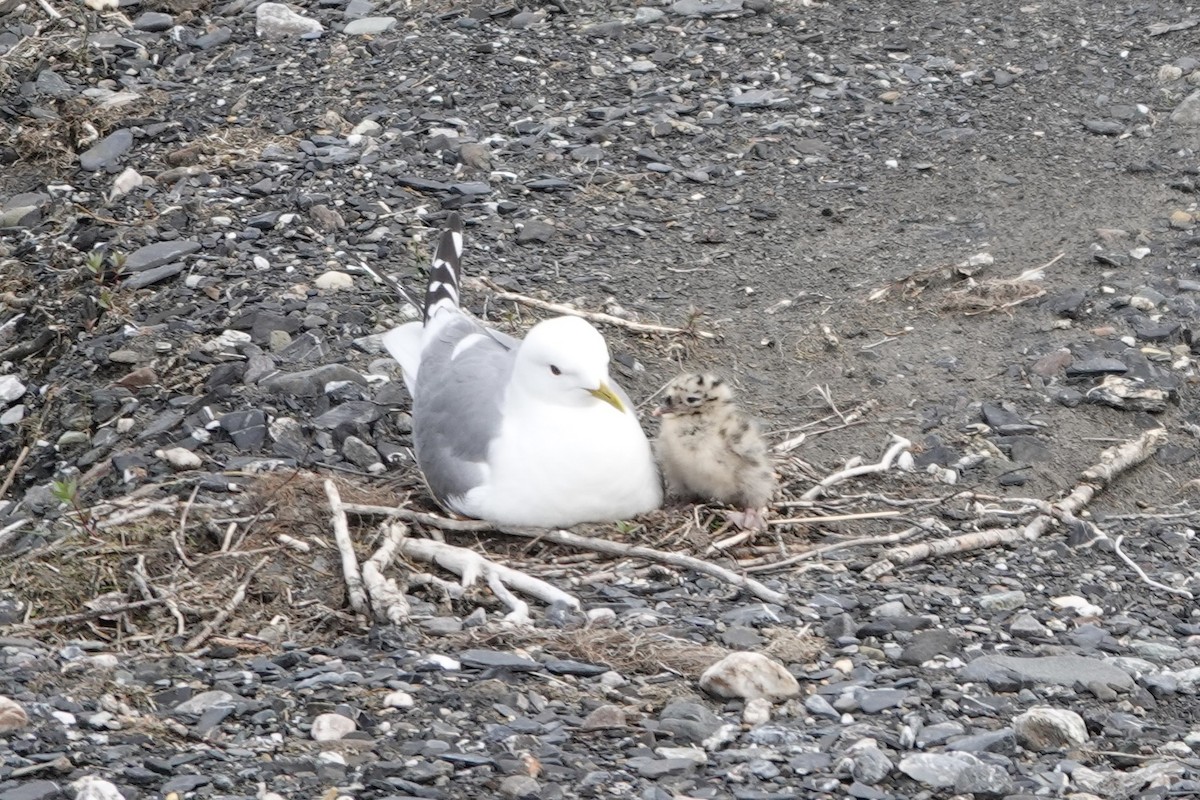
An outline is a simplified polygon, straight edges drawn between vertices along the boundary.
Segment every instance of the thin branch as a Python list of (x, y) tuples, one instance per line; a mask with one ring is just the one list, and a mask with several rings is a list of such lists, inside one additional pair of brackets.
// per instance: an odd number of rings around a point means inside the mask
[[(1117, 477), (1148, 459), (1167, 442), (1167, 432), (1162, 427), (1144, 432), (1137, 438), (1105, 450), (1101, 453), (1099, 462), (1083, 471), (1080, 481), (1068, 496), (1051, 504), (1052, 513), (1041, 513), (1024, 527), (991, 529), (964, 534), (959, 536), (889, 549), (880, 559), (863, 570), (862, 575), (868, 579), (873, 579), (892, 571), (895, 567), (912, 564), (932, 557), (959, 553), (1027, 540), (1034, 540), (1043, 535), (1058, 516), (1078, 514), (1096, 494), (1112, 483)], [(1040, 505), (1041, 501), (1020, 500)]]
[(813, 500), (821, 496), (828, 487), (852, 478), (867, 474), (882, 472), (889, 470), (903, 452), (912, 447), (911, 443), (908, 439), (892, 434), (893, 442), (878, 463), (850, 467), (829, 475), (802, 495), (800, 499), (805, 500)]
[(6, 546), (7, 542), (10, 537), (15, 538), (15, 533), (22, 527), (32, 521), (28, 519), (19, 519), (0, 529), (0, 551)]
[(676, 335), (693, 335), (701, 338), (716, 339), (715, 334), (701, 329), (690, 330), (681, 328), (629, 321), (603, 312), (583, 311), (563, 304), (555, 303), (504, 290), (493, 282), (485, 278), (478, 278), (479, 282), (495, 293), (494, 299), (500, 301), (510, 301), (558, 314), (577, 316), (590, 321), (614, 326), (641, 333)]
[(1190, 599), (1195, 599), (1193, 593), (1185, 589), (1169, 586), (1150, 578), (1141, 567), (1125, 554), (1121, 548), (1124, 536), (1119, 534), (1113, 541), (1114, 551), (1128, 566), (1134, 570), (1144, 583), (1153, 588)]
[(755, 573), (773, 571), (807, 560), (817, 558), (832, 552), (856, 547), (880, 544), (890, 544), (902, 541), (929, 529), (932, 519), (923, 521), (923, 523), (895, 533), (869, 537), (863, 537), (814, 548), (778, 561), (760, 563), (743, 567), (748, 572)]
[(62, 14), (59, 12), (45, 0), (37, 0), (39, 5), (47, 15), (53, 20), (58, 20), (62, 18)]
[(865, 512), (846, 514), (822, 516), (798, 517), (768, 520), (768, 525), (776, 526), (788, 524), (817, 524), (835, 522), (887, 518), (902, 516), (905, 512), (901, 510), (884, 510), (886, 511)]
[(234, 594), (222, 609), (208, 622), (204, 624), (201, 630), (188, 641), (184, 648), (185, 651), (192, 651), (198, 648), (214, 633), (216, 629), (226, 621), (244, 600), (248, 586), (258, 571), (270, 561), (271, 555), (266, 555), (251, 567), (247, 571)]
[(335, 540), (341, 557), (342, 570), (350, 605), (354, 611), (365, 615), (370, 613), (367, 595), (363, 585), (362, 577), (350, 535), (346, 514), (348, 509), (342, 502), (338, 491), (333, 481), (326, 479), (324, 483), (325, 492), (329, 503)]
[(101, 617), (119, 614), (163, 604), (163, 599), (156, 598), (147, 600), (137, 601), (120, 605), (103, 608), (90, 609), (85, 611), (51, 617), (33, 618), (12, 627), (17, 628), (25, 627), (42, 628), (63, 624), (71, 624), (96, 619)]
[(28, 446), (24, 446), (13, 463), (4, 481), (0, 486), (0, 499), (6, 495), (21, 467), (32, 449)]
[(181, 514), (180, 522), (177, 529), (172, 536), (172, 541), (177, 554), (184, 565), (190, 568), (195, 564), (187, 557), (184, 546), (186, 534), (186, 524), (189, 513), (201, 486), (198, 483), (193, 489)]

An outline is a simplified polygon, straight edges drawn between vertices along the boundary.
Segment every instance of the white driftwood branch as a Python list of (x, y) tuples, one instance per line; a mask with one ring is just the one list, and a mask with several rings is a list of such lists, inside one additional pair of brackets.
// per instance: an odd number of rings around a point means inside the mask
[(744, 589), (761, 600), (783, 605), (788, 599), (786, 594), (773, 590), (756, 580), (700, 559), (676, 553), (669, 553), (646, 547), (588, 537), (566, 531), (526, 528), (498, 527), (487, 522), (476, 520), (454, 520), (427, 513), (392, 507), (352, 504), (343, 506), (348, 513), (375, 516), (388, 516), (437, 527), (447, 531), (466, 532), (497, 532), (615, 556), (666, 564), (702, 573)]
[(880, 559), (863, 570), (862, 575), (871, 580), (896, 568), (933, 557), (959, 553), (1027, 540), (1035, 540), (1046, 532), (1057, 516), (1078, 514), (1095, 495), (1123, 473), (1150, 458), (1167, 440), (1167, 431), (1161, 427), (1144, 432), (1137, 438), (1107, 449), (1101, 453), (1099, 462), (1081, 473), (1081, 480), (1067, 497), (1053, 503), (1048, 511), (1041, 513), (1025, 526), (1020, 528), (989, 529), (965, 534), (955, 537), (893, 548), (885, 552)]
[(911, 443), (908, 439), (892, 434), (892, 444), (878, 463), (850, 467), (829, 475), (802, 495), (800, 500), (812, 500), (821, 496), (828, 487), (852, 478), (867, 474), (887, 471), (892, 467), (901, 454), (911, 448)]
[(374, 554), (362, 566), (362, 581), (370, 602), (370, 606), (373, 616), (380, 621), (398, 625), (408, 620), (411, 610), (403, 590), (393, 579), (386, 576), (385, 572), (393, 560), (401, 542), (407, 534), (407, 528), (401, 523), (385, 523), (382, 530), (383, 542)]
[(367, 596), (349, 530), (345, 507), (342, 502), (334, 481), (326, 479), (323, 484), (328, 499), (331, 513), (331, 520), (336, 543), (340, 554), (344, 580), (346, 584), (350, 606), (356, 612), (364, 614), (370, 613)]
[[(487, 581), (502, 602), (511, 609), (505, 619), (520, 624), (529, 622), (528, 606), (507, 591), (507, 586), (549, 604), (560, 603), (576, 609), (581, 605), (578, 599), (553, 585), (522, 572), (491, 561), (471, 550), (431, 540), (404, 538), (398, 542), (398, 549), (407, 557), (436, 564), (460, 576), (464, 586), (469, 586), (481, 577)], [(502, 584), (500, 591), (496, 591), (495, 581)]]
[(584, 311), (567, 305), (546, 301), (505, 290), (486, 278), (479, 278), (477, 282), (494, 292), (494, 300), (515, 302), (531, 307), (562, 315), (578, 316), (590, 321), (614, 326), (641, 333), (676, 335), (694, 335), (701, 338), (710, 339), (716, 338), (714, 333), (698, 329), (693, 330), (631, 321), (605, 313)]

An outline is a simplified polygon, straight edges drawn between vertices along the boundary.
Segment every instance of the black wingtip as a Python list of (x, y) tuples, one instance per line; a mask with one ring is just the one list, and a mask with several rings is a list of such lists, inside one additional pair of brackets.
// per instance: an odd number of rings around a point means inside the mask
[(424, 321), (428, 321), (438, 308), (449, 306), (455, 308), (459, 308), (461, 264), (463, 245), (463, 221), (460, 214), (453, 212), (449, 216), (432, 260), (424, 307)]

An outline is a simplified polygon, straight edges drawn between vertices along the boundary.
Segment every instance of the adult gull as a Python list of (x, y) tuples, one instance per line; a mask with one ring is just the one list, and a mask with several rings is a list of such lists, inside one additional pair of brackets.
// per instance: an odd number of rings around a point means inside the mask
[(459, 308), (463, 228), (460, 216), (451, 214), (432, 261), (422, 321), (409, 322), (383, 335), (384, 346), (399, 363), (413, 402), (412, 419), (415, 456), (436, 502), (451, 512), (508, 526), (565, 527), (579, 523), (621, 520), (657, 508), (662, 502), (661, 484), (652, 449), (626, 393), (608, 376), (609, 352), (605, 340), (593, 326), (579, 317), (562, 316), (537, 323), (522, 341), (485, 326)]

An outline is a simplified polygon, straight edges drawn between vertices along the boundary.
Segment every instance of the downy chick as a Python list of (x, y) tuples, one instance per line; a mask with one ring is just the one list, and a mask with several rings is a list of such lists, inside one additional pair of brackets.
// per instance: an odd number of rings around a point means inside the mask
[(681, 374), (666, 387), (661, 403), (653, 415), (662, 417), (661, 429), (656, 441), (656, 448), (669, 493), (680, 498), (726, 503), (746, 510), (736, 522), (744, 527), (765, 528), (764, 511), (777, 486), (765, 443), (757, 426), (734, 402), (731, 388), (721, 377), (705, 373)]

